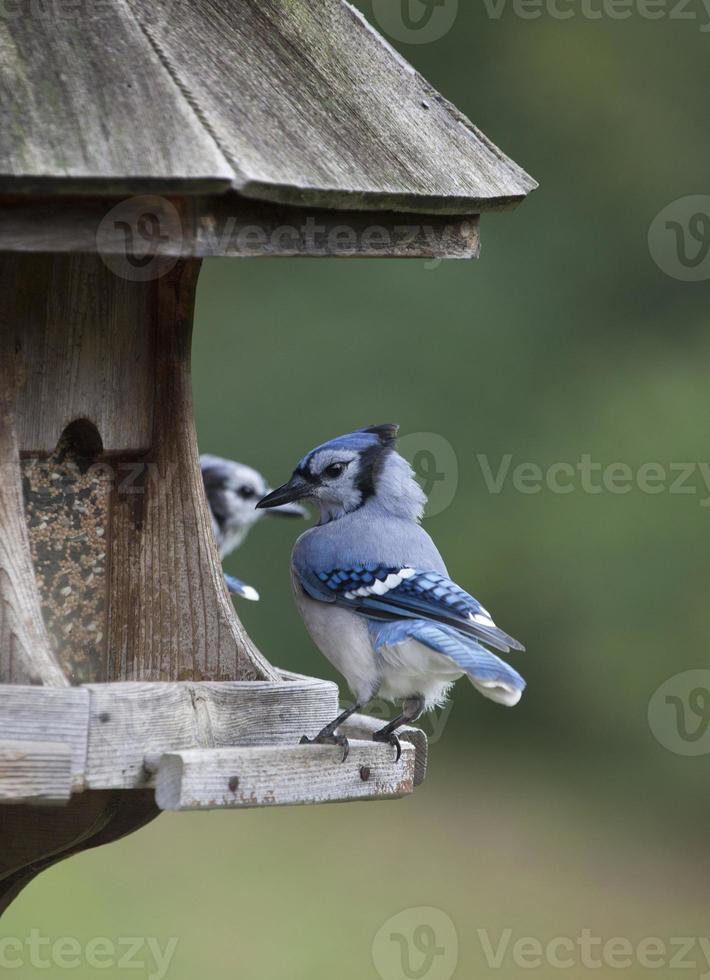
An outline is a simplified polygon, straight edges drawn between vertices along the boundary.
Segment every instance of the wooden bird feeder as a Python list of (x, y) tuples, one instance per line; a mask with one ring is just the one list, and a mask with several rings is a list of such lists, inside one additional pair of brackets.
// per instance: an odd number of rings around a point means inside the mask
[(201, 258), (215, 256), (354, 256), (466, 258), (478, 256), (480, 212), (516, 206), (536, 184), (421, 78), (343, 0), (126, 0), (40, 4), (20, 0), (0, 21), (0, 683), (0, 910), (42, 869), (76, 852), (115, 840), (167, 810), (231, 808), (403, 796), (423, 778), (427, 743), (421, 731), (407, 730), (402, 760), (396, 764), (391, 747), (367, 740), (374, 726), (362, 715), (350, 721), (351, 755), (343, 765), (338, 747), (297, 745), (338, 713), (336, 685), (279, 671), (255, 648), (235, 613), (223, 580), (200, 475), (190, 387), (190, 350), (194, 297)]

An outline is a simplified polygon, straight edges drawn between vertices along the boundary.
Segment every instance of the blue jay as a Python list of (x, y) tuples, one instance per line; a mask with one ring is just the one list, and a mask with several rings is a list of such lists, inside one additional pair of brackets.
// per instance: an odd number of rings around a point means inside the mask
[[(250, 530), (264, 515), (256, 509), (256, 504), (269, 490), (268, 484), (262, 475), (252, 468), (241, 463), (215, 456), (206, 454), (199, 457), (205, 490), (211, 514), (214, 533), (220, 555), (223, 559), (242, 544)], [(257, 602), (260, 596), (254, 588), (225, 573), (225, 579), (230, 593)], [(291, 502), (274, 508), (270, 513), (292, 517), (307, 517), (307, 511), (297, 503)]]
[(497, 627), (485, 607), (449, 579), (445, 564), (431, 538), (419, 524), (426, 499), (408, 463), (394, 449), (399, 426), (387, 424), (362, 429), (319, 446), (302, 458), (289, 481), (256, 504), (261, 510), (305, 499), (315, 502), (321, 521), (298, 538), (292, 556), (292, 580), (298, 609), (315, 644), (348, 681), (356, 703), (307, 742), (339, 744), (347, 758), (347, 738), (337, 733), (338, 726), (376, 696), (403, 701), (402, 713), (373, 736), (376, 741), (392, 743), (401, 757), (397, 728), (418, 718), (422, 712), (443, 703), (452, 684), (465, 674), (481, 694), (509, 707), (519, 702), (526, 684), (520, 675), (486, 647), (506, 653), (525, 648)]

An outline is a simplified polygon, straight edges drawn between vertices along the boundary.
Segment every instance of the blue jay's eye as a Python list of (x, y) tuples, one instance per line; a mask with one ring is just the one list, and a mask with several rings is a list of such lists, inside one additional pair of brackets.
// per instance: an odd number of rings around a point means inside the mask
[(256, 491), (252, 487), (245, 485), (238, 488), (237, 493), (242, 499), (247, 500), (251, 499), (257, 496)]
[(347, 466), (347, 463), (341, 462), (336, 462), (326, 467), (323, 471), (323, 476), (329, 479), (336, 479), (344, 472)]

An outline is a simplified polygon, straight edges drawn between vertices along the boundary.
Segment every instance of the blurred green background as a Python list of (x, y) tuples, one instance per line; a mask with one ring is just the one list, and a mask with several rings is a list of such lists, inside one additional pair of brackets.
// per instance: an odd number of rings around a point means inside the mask
[[(692, 494), (598, 493), (520, 493), (508, 481), (499, 495), (487, 491), (476, 454), (486, 454), (494, 470), (505, 455), (543, 467), (587, 455), (604, 465), (708, 460), (708, 284), (677, 281), (655, 266), (646, 237), (654, 215), (675, 198), (708, 192), (710, 41), (699, 19), (581, 17), (520, 19), (508, 7), (497, 21), (466, 0), (448, 34), (425, 45), (393, 44), (489, 136), (540, 181), (541, 188), (517, 211), (482, 218), (483, 254), (476, 263), (214, 260), (205, 262), (199, 292), (194, 374), (200, 448), (244, 460), (281, 482), (302, 454), (321, 440), (366, 424), (397, 420), (405, 433), (437, 433), (452, 445), (460, 471), (452, 505), (426, 522), (458, 582), (472, 590), (529, 649), (516, 663), (530, 684), (521, 705), (510, 711), (486, 702), (460, 681), (442, 737), (432, 746), (429, 779), (413, 797), (402, 802), (163, 817), (130, 839), (61, 864), (35, 881), (2, 920), (2, 936), (25, 936), (32, 927), (51, 937), (178, 937), (170, 980), (218, 977), (366, 980), (377, 976), (370, 948), (380, 926), (403, 909), (429, 905), (447, 914), (458, 933), (457, 978), (526, 976), (531, 972), (507, 956), (499, 969), (487, 965), (477, 929), (547, 940), (588, 930), (605, 939), (708, 935), (707, 817), (710, 798), (707, 758), (676, 755), (656, 742), (646, 721), (649, 698), (666, 677), (707, 662), (707, 489)], [(266, 520), (225, 567), (260, 589), (262, 602), (238, 607), (259, 648), (283, 668), (336, 678), (307, 636), (292, 604), (287, 567), (296, 525)], [(650, 972), (637, 964), (621, 971), (604, 964), (593, 975), (641, 977)], [(122, 976), (123, 970), (82, 967), (74, 976)], [(563, 971), (540, 967), (541, 975), (587, 976), (578, 964)], [(28, 965), (13, 971), (18, 978), (42, 972)]]

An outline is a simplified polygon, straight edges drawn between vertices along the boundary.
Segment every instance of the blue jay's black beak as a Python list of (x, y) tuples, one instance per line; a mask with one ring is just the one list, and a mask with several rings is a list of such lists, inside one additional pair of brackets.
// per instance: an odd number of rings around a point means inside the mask
[[(295, 501), (291, 501), (285, 503), (273, 505), (263, 505), (267, 508), (267, 513), (272, 516), (295, 518), (306, 518), (310, 516), (306, 508)], [(261, 508), (264, 500), (268, 500), (271, 495), (274, 491), (269, 491), (268, 495), (262, 499), (257, 506)]]
[(279, 508), (281, 515), (306, 516), (307, 512), (295, 502), (309, 495), (311, 487), (309, 483), (300, 476), (294, 476), (289, 482), (269, 493), (257, 503), (256, 509), (266, 509)]

